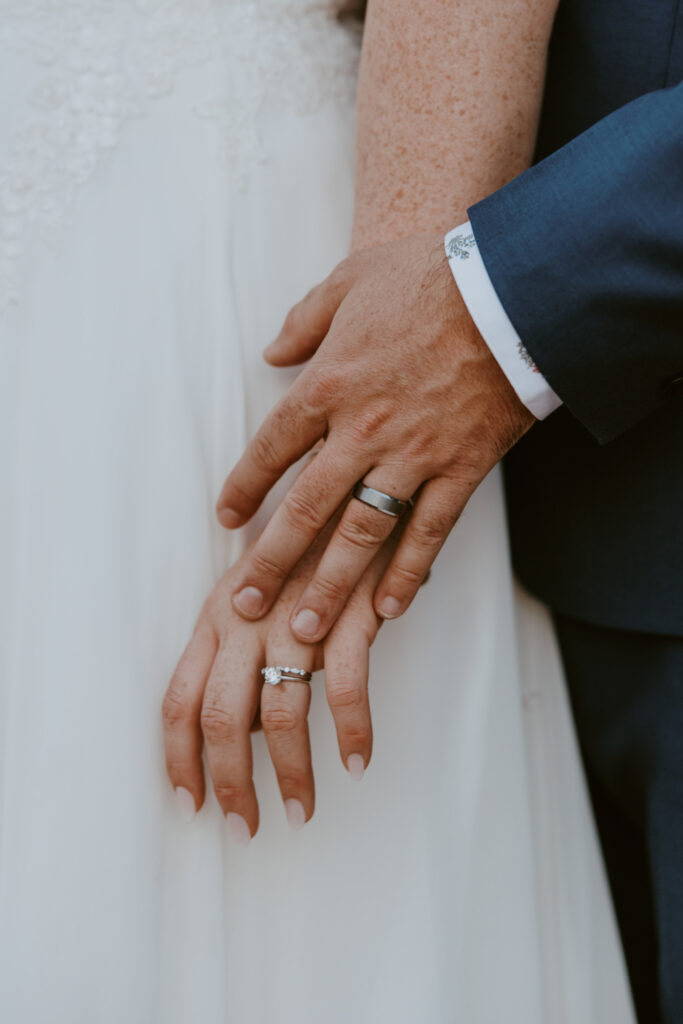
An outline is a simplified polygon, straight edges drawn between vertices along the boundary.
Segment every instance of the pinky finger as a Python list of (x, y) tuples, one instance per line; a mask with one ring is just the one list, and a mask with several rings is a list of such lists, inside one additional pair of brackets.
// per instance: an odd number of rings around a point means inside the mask
[(397, 618), (405, 612), (428, 575), (432, 564), (461, 513), (472, 491), (471, 487), (460, 487), (451, 480), (437, 478), (424, 485), (416, 505), (408, 521), (397, 549), (376, 591), (374, 605), (378, 615), (385, 619)]
[(164, 698), (162, 710), (166, 764), (168, 776), (176, 791), (182, 815), (189, 821), (202, 806), (205, 796), (205, 782), (202, 761), (203, 740), (200, 721), (200, 717), (205, 686), (217, 651), (218, 641), (213, 629), (207, 624), (200, 624), (178, 663)]
[(369, 763), (372, 752), (373, 734), (369, 698), (369, 674), (370, 648), (381, 625), (372, 605), (374, 588), (386, 564), (393, 540), (389, 540), (367, 571), (324, 643), (325, 684), (328, 702), (334, 718), (341, 760), (354, 780), (361, 779)]
[(326, 641), (324, 650), (325, 684), (328, 703), (334, 719), (340, 756), (352, 779), (360, 780), (371, 758), (373, 736), (368, 691), (369, 665), (369, 641), (365, 632), (353, 618), (343, 614)]

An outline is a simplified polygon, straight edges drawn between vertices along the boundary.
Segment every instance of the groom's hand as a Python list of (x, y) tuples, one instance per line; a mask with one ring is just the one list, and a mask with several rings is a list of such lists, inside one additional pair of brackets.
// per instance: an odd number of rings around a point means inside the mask
[[(407, 608), (475, 487), (534, 421), (509, 384), (475, 326), (457, 290), (446, 259), (442, 236), (427, 235), (408, 238), (354, 254), (292, 309), (278, 338), (265, 353), (269, 363), (281, 367), (313, 358), (263, 424), (223, 486), (216, 510), (225, 527), (238, 528), (252, 516), (268, 491), (288, 467), (324, 437), (324, 447), (293, 484), (251, 553), (234, 593), (234, 606), (246, 618), (260, 618), (270, 607), (291, 570), (359, 480), (398, 499), (417, 498), (403, 537), (375, 595), (375, 609), (384, 618), (395, 618)], [(393, 529), (397, 520), (354, 498), (348, 505), (314, 575), (293, 612), (292, 629), (299, 638), (315, 642), (327, 634), (371, 560)]]

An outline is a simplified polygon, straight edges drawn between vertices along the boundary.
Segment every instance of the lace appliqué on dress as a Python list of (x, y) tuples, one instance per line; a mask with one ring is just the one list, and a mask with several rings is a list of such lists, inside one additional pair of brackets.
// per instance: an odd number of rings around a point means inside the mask
[(311, 4), (304, 0), (264, 0), (260, 2), (191, 0), (0, 0), (0, 49), (16, 52), (35, 63), (38, 71), (28, 98), (26, 119), (0, 156), (0, 313), (18, 298), (29, 250), (40, 241), (55, 247), (66, 228), (78, 189), (117, 148), (128, 120), (145, 115), (154, 101), (172, 92), (178, 75), (185, 69), (214, 60), (228, 61), (240, 82), (239, 95), (210, 95), (195, 107), (196, 116), (213, 121), (220, 131), (220, 153), (234, 177), (244, 183), (252, 160), (268, 156), (258, 133), (258, 117), (266, 98), (275, 93), (278, 100), (307, 114), (333, 98), (353, 102), (357, 64), (357, 33), (336, 23), (328, 3)]
[(332, 99), (350, 105), (355, 101), (361, 26), (337, 21), (338, 0), (234, 0), (226, 20), (231, 61), (240, 54), (240, 99), (237, 103), (232, 95), (214, 97), (196, 106), (195, 111), (201, 118), (214, 121), (221, 129), (221, 157), (229, 165), (232, 178), (242, 185), (246, 184), (249, 169), (255, 161), (267, 159), (268, 155), (259, 131), (259, 117), (265, 100), (275, 100), (303, 116), (314, 113)]
[(470, 254), (469, 250), (476, 247), (476, 243), (473, 232), (466, 235), (457, 234), (448, 241), (446, 248), (448, 259), (455, 258), (466, 260), (470, 258)]

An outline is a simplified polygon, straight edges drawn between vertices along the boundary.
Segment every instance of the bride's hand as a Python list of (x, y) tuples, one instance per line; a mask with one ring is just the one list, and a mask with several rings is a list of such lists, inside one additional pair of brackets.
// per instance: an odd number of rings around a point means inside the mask
[(201, 749), (206, 746), (207, 762), (217, 799), (237, 841), (247, 842), (259, 826), (259, 810), (252, 774), (251, 730), (263, 727), (290, 825), (300, 827), (313, 815), (315, 795), (307, 717), (310, 701), (310, 684), (285, 680), (276, 685), (264, 684), (261, 669), (267, 665), (292, 666), (312, 671), (325, 667), (326, 696), (334, 718), (342, 762), (354, 778), (360, 778), (371, 757), (372, 731), (368, 694), (369, 649), (381, 624), (372, 606), (373, 593), (392, 554), (389, 548), (381, 551), (360, 582), (348, 606), (324, 644), (312, 645), (295, 640), (288, 625), (292, 610), (315, 567), (325, 543), (321, 542), (299, 563), (268, 616), (256, 622), (245, 622), (232, 608), (231, 593), (241, 569), (240, 562), (227, 571), (206, 600), (191, 639), (176, 668), (162, 705), (167, 772), (178, 794), (181, 810), (188, 821), (203, 804), (206, 792)]

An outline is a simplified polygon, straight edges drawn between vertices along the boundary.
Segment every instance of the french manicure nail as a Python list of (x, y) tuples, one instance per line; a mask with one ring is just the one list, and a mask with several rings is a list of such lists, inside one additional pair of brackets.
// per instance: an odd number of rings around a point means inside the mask
[(306, 817), (305, 810), (302, 803), (298, 799), (290, 798), (284, 801), (287, 820), (291, 828), (296, 830), (301, 829), (306, 822)]
[(383, 598), (379, 605), (379, 612), (382, 617), (390, 619), (398, 616), (401, 611), (401, 606), (399, 602), (395, 597), (388, 596)]
[(190, 823), (196, 815), (196, 809), (194, 799), (191, 793), (186, 788), (178, 786), (175, 790), (180, 811), (181, 816), (185, 822)]
[(361, 754), (353, 753), (347, 757), (347, 769), (352, 779), (358, 781), (363, 778), (365, 769), (365, 763)]
[(246, 586), (234, 596), (234, 602), (237, 610), (249, 616), (255, 616), (260, 614), (263, 608), (264, 602), (264, 598), (262, 592), (254, 586)]
[(226, 816), (226, 820), (232, 835), (236, 842), (241, 845), (247, 845), (251, 838), (249, 827), (245, 819), (237, 813), (233, 812), (229, 812)]
[(294, 631), (302, 637), (312, 639), (318, 634), (321, 625), (320, 618), (317, 613), (310, 609), (302, 609), (295, 617), (292, 624)]
[(230, 508), (222, 508), (218, 513), (220, 524), (229, 529), (233, 529), (239, 526), (242, 521), (242, 517), (234, 510)]

